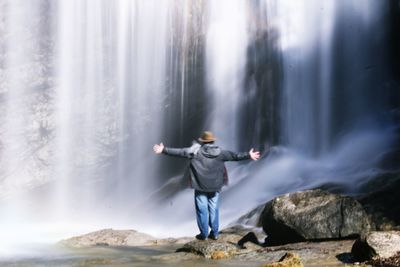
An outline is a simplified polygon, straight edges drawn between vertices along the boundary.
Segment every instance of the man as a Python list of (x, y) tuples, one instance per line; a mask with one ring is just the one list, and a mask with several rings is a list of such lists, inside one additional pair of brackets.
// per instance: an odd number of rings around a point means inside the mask
[[(259, 152), (252, 149), (248, 152), (236, 153), (222, 149), (213, 143), (217, 140), (211, 132), (205, 131), (199, 139), (200, 147), (193, 149), (193, 147), (185, 148), (171, 148), (165, 147), (162, 143), (154, 145), (153, 149), (156, 154), (163, 154), (180, 157), (187, 158), (191, 160), (189, 168), (191, 185), (195, 191), (195, 202), (197, 223), (200, 231), (196, 238), (204, 241), (207, 237), (217, 241), (219, 226), (219, 195), (224, 182), (224, 176), (226, 172), (224, 161), (235, 161), (251, 159), (258, 160), (260, 156)], [(208, 231), (210, 225), (211, 229), (210, 234)]]

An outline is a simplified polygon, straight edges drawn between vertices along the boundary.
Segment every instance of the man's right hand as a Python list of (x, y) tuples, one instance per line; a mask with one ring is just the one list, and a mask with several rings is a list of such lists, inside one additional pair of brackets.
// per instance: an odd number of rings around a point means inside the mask
[(163, 152), (164, 148), (164, 147), (163, 143), (159, 143), (161, 144), (155, 144), (153, 147), (154, 152), (157, 154), (161, 154)]
[(255, 161), (259, 159), (260, 157), (260, 152), (258, 151), (254, 151), (253, 147), (249, 152), (251, 159)]

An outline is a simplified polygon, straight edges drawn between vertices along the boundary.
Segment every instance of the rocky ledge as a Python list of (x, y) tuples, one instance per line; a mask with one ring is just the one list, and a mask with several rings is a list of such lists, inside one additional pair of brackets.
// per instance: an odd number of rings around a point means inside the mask
[[(258, 245), (251, 239), (243, 242), (241, 247), (238, 244), (249, 230), (241, 227), (233, 227), (222, 231), (217, 241), (211, 240), (200, 241), (193, 238), (163, 239), (157, 239), (148, 235), (132, 230), (120, 230), (106, 229), (61, 241), (61, 244), (68, 247), (77, 248), (100, 246), (120, 247), (133, 246), (137, 246), (141, 247), (148, 246), (170, 246), (170, 252), (161, 255), (151, 256), (151, 260), (166, 263), (197, 260), (199, 259), (220, 260), (222, 259), (242, 263), (251, 262), (258, 266), (303, 266), (301, 264), (327, 263), (334, 264), (339, 264), (344, 260), (336, 255), (346, 255), (343, 257), (350, 257), (349, 253), (355, 240), (330, 241), (320, 242), (306, 242), (296, 243), (279, 246), (264, 247), (263, 245)], [(280, 265), (267, 265), (275, 262)], [(293, 265), (292, 262), (296, 262), (299, 264)]]
[[(362, 206), (356, 200), (349, 197), (331, 194), (321, 190), (310, 190), (280, 196), (255, 209), (239, 219), (234, 226), (221, 231), (218, 240), (209, 240), (201, 241), (186, 237), (180, 238), (159, 239), (133, 230), (119, 230), (107, 229), (68, 239), (61, 242), (64, 246), (73, 247), (108, 246), (165, 246), (170, 248), (163, 255), (151, 256), (151, 260), (169, 263), (182, 261), (203, 259), (232, 261), (244, 263), (253, 262), (255, 266), (301, 266), (305, 265), (318, 266), (342, 266), (348, 263), (364, 262), (363, 265), (383, 266), (387, 267), (398, 266), (400, 251), (400, 233), (395, 231), (377, 232), (371, 231), (369, 219)], [(242, 224), (253, 222), (253, 226), (249, 227)]]
[(74, 237), (60, 241), (60, 244), (63, 246), (73, 248), (81, 248), (97, 246), (127, 246), (138, 247), (163, 245), (182, 244), (186, 243), (192, 240), (192, 238), (185, 238), (185, 237), (177, 239), (176, 238), (158, 239), (147, 234), (143, 233), (133, 230), (124, 230), (105, 229), (93, 232), (83, 235)]
[(155, 238), (149, 235), (132, 230), (122, 230), (105, 229), (93, 232), (80, 236), (74, 237), (61, 241), (60, 243), (65, 246), (70, 247), (79, 248), (97, 246), (147, 246), (156, 245)]

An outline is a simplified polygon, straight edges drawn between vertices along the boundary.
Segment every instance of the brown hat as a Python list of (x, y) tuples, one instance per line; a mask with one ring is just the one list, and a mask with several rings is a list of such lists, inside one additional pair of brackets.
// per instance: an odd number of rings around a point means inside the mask
[(213, 134), (213, 133), (209, 131), (205, 131), (201, 136), (201, 137), (198, 138), (198, 142), (199, 141), (203, 143), (214, 142), (216, 139)]

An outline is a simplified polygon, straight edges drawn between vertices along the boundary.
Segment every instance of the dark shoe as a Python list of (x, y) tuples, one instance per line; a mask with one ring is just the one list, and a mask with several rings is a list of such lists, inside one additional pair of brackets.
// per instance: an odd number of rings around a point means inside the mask
[(204, 235), (199, 234), (194, 237), (198, 240), (204, 240), (207, 238), (203, 236)]

